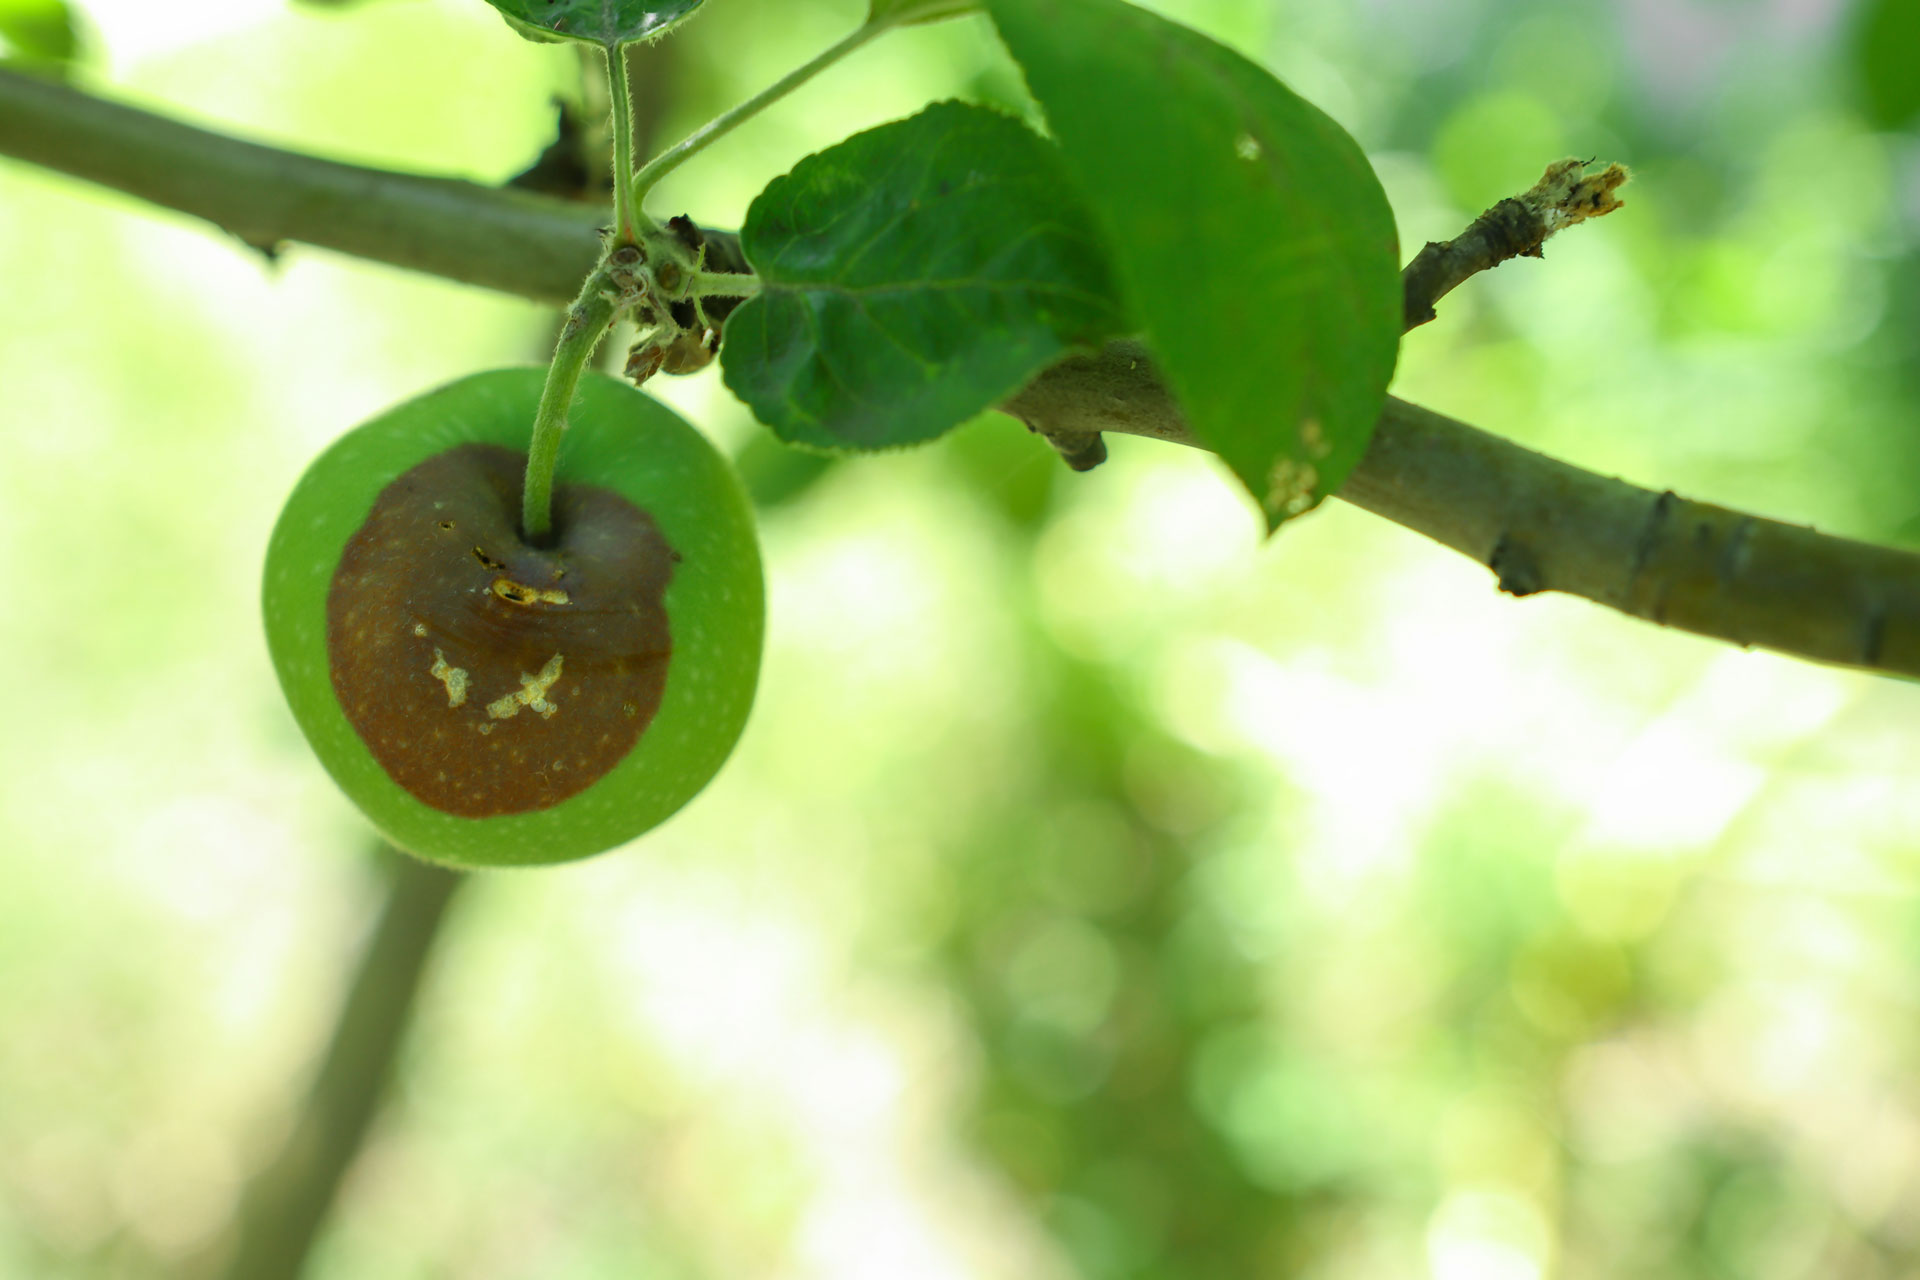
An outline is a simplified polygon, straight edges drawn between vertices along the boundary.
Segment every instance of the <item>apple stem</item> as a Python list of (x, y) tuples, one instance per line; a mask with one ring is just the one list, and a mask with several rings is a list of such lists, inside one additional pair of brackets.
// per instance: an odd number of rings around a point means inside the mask
[(585, 282), (562, 327), (535, 418), (523, 490), (522, 535), (535, 545), (548, 539), (552, 532), (552, 492), (560, 444), (571, 404), (587, 362), (617, 316), (620, 295), (610, 277), (610, 263), (605, 258)]

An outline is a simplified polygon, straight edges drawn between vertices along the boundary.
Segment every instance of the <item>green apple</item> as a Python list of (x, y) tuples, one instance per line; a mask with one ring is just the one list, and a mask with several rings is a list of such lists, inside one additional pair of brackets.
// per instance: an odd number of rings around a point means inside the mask
[(269, 543), (264, 578), (265, 629), (275, 668), (296, 720), (334, 780), (394, 844), (426, 859), (465, 867), (543, 864), (585, 857), (627, 841), (675, 813), (715, 775), (741, 733), (754, 695), (764, 629), (764, 586), (750, 506), (730, 466), (696, 430), (641, 391), (596, 373), (581, 380), (555, 472), (553, 537), (533, 546), (518, 531), (527, 443), (546, 373), (532, 368), (484, 372), (435, 390), (349, 432), (312, 463), (286, 504)]

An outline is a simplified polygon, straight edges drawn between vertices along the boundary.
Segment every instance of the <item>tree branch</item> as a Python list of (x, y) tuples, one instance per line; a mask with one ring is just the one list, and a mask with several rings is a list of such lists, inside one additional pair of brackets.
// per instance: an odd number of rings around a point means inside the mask
[(1584, 162), (1568, 159), (1549, 165), (1540, 181), (1522, 196), (1502, 200), (1479, 216), (1458, 238), (1445, 242), (1429, 242), (1402, 273), (1404, 300), (1404, 328), (1408, 331), (1435, 318), (1434, 303), (1472, 275), (1518, 256), (1540, 257), (1543, 242), (1559, 231), (1587, 219), (1607, 215), (1622, 206), (1613, 193), (1630, 178), (1628, 171), (1617, 163), (1589, 176)]
[[(1920, 677), (1920, 556), (1651, 491), (1569, 465), (1398, 398), (1390, 396), (1367, 451), (1338, 496), (1454, 549), (1493, 569), (1501, 589), (1518, 596), (1551, 590), (1578, 595), (1646, 620), (1747, 646), (1761, 646), (1816, 660)], [(1058, 365), (1006, 404), (1006, 410), (1058, 440), (1091, 439), (1097, 432), (1122, 432), (1202, 448), (1153, 369), (1146, 349), (1130, 341)]]
[(359, 963), (327, 1049), (296, 1126), (275, 1159), (250, 1182), (244, 1195), (222, 1274), (229, 1280), (290, 1280), (301, 1273), (313, 1241), (374, 1118), (449, 903), (465, 877), (455, 872), (386, 849), (381, 856), (390, 881), (383, 910)]
[(226, 137), (14, 71), (0, 69), (0, 153), (82, 178), (212, 222), (257, 249), (272, 250), (284, 241), (298, 241), (467, 283), (565, 305), (597, 259), (605, 211), (518, 191), (342, 164)]
[[(1667, 626), (1828, 662), (1920, 677), (1920, 555), (1852, 541), (1647, 490), (1587, 472), (1391, 397), (1367, 453), (1339, 495), (1488, 565), (1509, 592), (1565, 591)], [(0, 70), (0, 151), (211, 220), (255, 246), (297, 240), (548, 302), (564, 303), (592, 265), (597, 247), (591, 222), (562, 202), (460, 182), (363, 169), (233, 140), (21, 75)], [(1074, 453), (1091, 460), (1101, 432), (1117, 431), (1198, 446), (1141, 346), (1118, 342), (1097, 356), (1071, 359), (1045, 372), (1004, 407)], [(1433, 301), (1469, 275), (1529, 246), (1505, 201), (1454, 242), (1425, 249), (1408, 271), (1409, 322), (1430, 316)], [(1605, 176), (1561, 176), (1569, 194), (1588, 181), (1589, 215), (1612, 198)], [(737, 239), (712, 233), (714, 251), (738, 262)], [(1545, 220), (1560, 205), (1548, 199), (1534, 209)]]

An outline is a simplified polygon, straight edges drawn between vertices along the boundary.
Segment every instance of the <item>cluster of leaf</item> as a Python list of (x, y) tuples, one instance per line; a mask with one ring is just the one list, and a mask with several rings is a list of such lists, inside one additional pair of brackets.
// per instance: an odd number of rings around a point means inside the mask
[[(1120, 0), (872, 0), (869, 24), (895, 26), (985, 9), (1021, 70), (1054, 136), (983, 108), (947, 102), (819, 152), (770, 185), (750, 208), (741, 242), (762, 289), (727, 321), (722, 357), (727, 386), (785, 441), (816, 447), (872, 451), (930, 440), (1002, 401), (1062, 356), (1143, 334), (1199, 438), (1228, 461), (1275, 525), (1331, 493), (1362, 455), (1394, 367), (1400, 329), (1397, 244), (1391, 209), (1359, 146), (1336, 124), (1253, 63), (1194, 32)], [(660, 34), (699, 8), (700, 0), (491, 0), (521, 29), (615, 45)]]
[(785, 440), (809, 445), (872, 450), (930, 439), (1000, 402), (1057, 359), (1131, 333), (1144, 334), (1199, 437), (1231, 465), (1275, 524), (1330, 493), (1361, 456), (1393, 370), (1400, 332), (1397, 241), (1389, 205), (1359, 146), (1337, 125), (1253, 63), (1190, 30), (1118, 0), (987, 0), (985, 6), (1048, 120), (1051, 140), (986, 109), (947, 102), (814, 155), (769, 186), (749, 211), (742, 244), (764, 287), (730, 319), (722, 354), (728, 386)]

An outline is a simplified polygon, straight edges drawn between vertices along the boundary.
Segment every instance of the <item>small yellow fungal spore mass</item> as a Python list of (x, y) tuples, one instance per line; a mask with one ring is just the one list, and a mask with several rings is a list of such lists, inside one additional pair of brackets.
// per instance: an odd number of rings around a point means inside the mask
[(434, 661), (429, 673), (442, 682), (446, 689), (449, 708), (460, 707), (466, 700), (469, 673), (465, 670), (448, 664), (442, 650), (435, 648)]
[(525, 706), (544, 717), (551, 717), (559, 708), (546, 698), (548, 692), (559, 679), (563, 668), (563, 655), (556, 654), (543, 667), (538, 675), (521, 674), (522, 689), (487, 704), (487, 714), (494, 719), (511, 719)]

